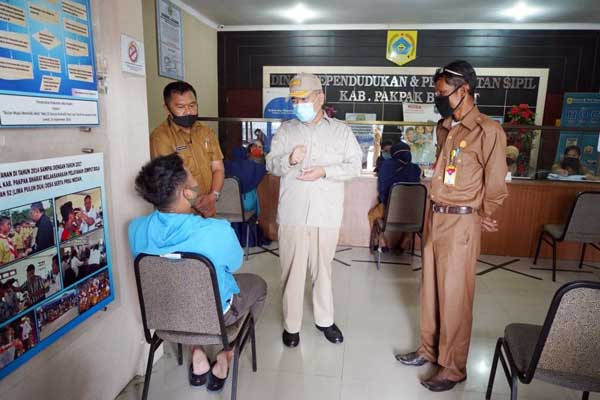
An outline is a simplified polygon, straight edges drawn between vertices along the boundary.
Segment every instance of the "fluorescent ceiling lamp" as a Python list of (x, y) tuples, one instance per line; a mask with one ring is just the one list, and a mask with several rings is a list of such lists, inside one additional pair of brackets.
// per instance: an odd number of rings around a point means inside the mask
[(297, 5), (290, 9), (284, 11), (280, 14), (283, 16), (298, 23), (302, 23), (307, 20), (316, 17), (316, 12), (312, 11), (302, 4), (298, 3)]
[(502, 14), (513, 18), (518, 21), (520, 21), (532, 15), (536, 14), (540, 12), (539, 8), (532, 7), (523, 2), (519, 2), (510, 8), (505, 10)]

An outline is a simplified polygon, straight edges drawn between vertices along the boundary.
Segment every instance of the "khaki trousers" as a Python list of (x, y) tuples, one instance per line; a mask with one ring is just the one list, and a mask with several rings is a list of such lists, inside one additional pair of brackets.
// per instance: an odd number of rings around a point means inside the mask
[(302, 324), (304, 290), (307, 267), (310, 271), (312, 279), (312, 298), (315, 323), (319, 326), (326, 327), (334, 324), (334, 311), (332, 285), (332, 263), (337, 245), (339, 233), (339, 228), (323, 228), (308, 226), (299, 226), (279, 225), (279, 250), (282, 273), (283, 299), (283, 317), (285, 330), (291, 333), (299, 332)]
[(472, 327), (472, 313), (474, 296), (476, 264), (480, 249), (481, 225), (481, 217), (476, 214), (463, 215), (432, 213), (426, 226), (421, 287), (420, 325), (421, 331), (421, 344), (418, 353), (432, 362), (436, 362), (446, 369), (444, 379), (460, 380), (466, 376), (466, 367)]

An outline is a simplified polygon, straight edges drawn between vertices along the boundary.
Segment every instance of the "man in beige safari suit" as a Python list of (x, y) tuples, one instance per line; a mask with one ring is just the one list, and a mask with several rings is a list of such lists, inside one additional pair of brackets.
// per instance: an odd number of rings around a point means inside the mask
[(330, 118), (323, 112), (324, 96), (319, 78), (313, 75), (302, 73), (293, 78), (290, 83), (290, 93), (294, 106), (294, 112), (297, 118), (283, 123), (274, 137), (271, 146), (271, 152), (266, 156), (267, 169), (274, 175), (281, 176), (278, 212), (280, 259), (282, 270), (284, 330), (282, 336), (283, 343), (290, 348), (299, 345), (302, 318), (304, 287), (307, 267), (312, 276), (314, 318), (316, 326), (331, 343), (343, 342), (343, 334), (334, 322), (332, 283), (332, 263), (336, 250), (343, 211), (344, 191), (344, 181), (360, 175), (362, 152), (350, 128), (340, 121)]

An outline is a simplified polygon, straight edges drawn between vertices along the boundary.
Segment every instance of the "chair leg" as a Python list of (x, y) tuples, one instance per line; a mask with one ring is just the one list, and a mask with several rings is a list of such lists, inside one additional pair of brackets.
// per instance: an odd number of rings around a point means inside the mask
[(237, 388), (238, 372), (240, 353), (240, 346), (236, 344), (234, 351), (234, 360), (232, 372), (232, 377), (231, 396), (231, 400), (236, 400), (237, 394)]
[(155, 337), (152, 342), (150, 346), (149, 353), (146, 370), (142, 395), (142, 400), (147, 400), (153, 364), (153, 360), (155, 352), (162, 342), (162, 340)]
[(534, 259), (533, 264), (536, 265), (537, 263), (538, 258), (541, 246), (544, 233), (544, 231), (543, 229), (539, 236)]
[(582, 399), (583, 400), (589, 400), (589, 392), (583, 392)]
[(377, 252), (377, 265), (376, 263), (377, 270), (380, 270), (381, 256), (382, 251), (380, 247), (378, 247)]
[(180, 365), (180, 367), (183, 363), (183, 357), (182, 344), (180, 343), (178, 343), (177, 346), (178, 351), (177, 356), (178, 365)]
[(552, 248), (553, 246), (552, 253), (552, 281), (555, 282), (556, 280), (556, 269), (557, 247), (557, 243), (555, 239), (553, 237), (552, 239)]
[(511, 375), (512, 379), (511, 388), (511, 400), (517, 400), (518, 398), (518, 377), (517, 372), (514, 367), (511, 366)]
[(256, 346), (256, 342), (255, 325), (254, 318), (252, 315), (250, 323), (251, 335), (251, 339), (252, 361), (252, 366), (253, 372), (257, 372), (257, 365)]
[(494, 355), (489, 378), (485, 399), (490, 400), (491, 399), (492, 391), (496, 373), (497, 368), (500, 355), (502, 343), (502, 339), (500, 337), (497, 342)]
[(250, 227), (248, 223), (246, 223), (246, 237), (245, 260), (247, 261), (249, 258), (249, 245), (250, 231)]
[(415, 254), (414, 249), (415, 251), (415, 243), (416, 233), (414, 232), (412, 233), (411, 250), (411, 255), (414, 256)]
[(582, 246), (581, 252), (579, 265), (579, 269), (582, 269), (583, 264), (585, 256), (585, 254), (587, 243), (583, 243)]

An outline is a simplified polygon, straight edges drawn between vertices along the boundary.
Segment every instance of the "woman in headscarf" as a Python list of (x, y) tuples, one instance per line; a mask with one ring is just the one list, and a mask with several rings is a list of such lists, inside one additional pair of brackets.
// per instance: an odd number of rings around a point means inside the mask
[[(398, 182), (419, 183), (421, 175), (421, 170), (419, 166), (411, 162), (412, 158), (409, 145), (403, 142), (400, 142), (391, 147), (391, 159), (383, 161), (379, 169), (378, 182), (378, 197), (379, 203), (369, 211), (368, 216), (371, 229), (372, 231), (374, 223), (377, 219), (383, 218), (385, 214), (385, 208), (390, 190), (393, 185)], [(379, 245), (384, 252), (388, 250), (386, 242), (382, 235), (379, 240)]]

